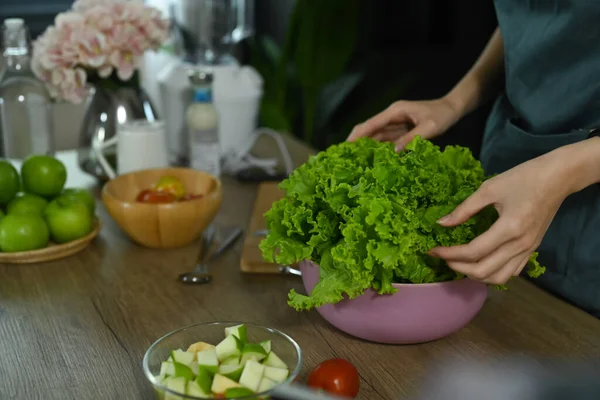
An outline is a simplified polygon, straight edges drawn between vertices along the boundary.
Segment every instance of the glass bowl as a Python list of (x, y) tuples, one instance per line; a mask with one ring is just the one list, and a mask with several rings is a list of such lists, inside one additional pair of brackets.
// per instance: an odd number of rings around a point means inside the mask
[[(242, 324), (246, 326), (248, 342), (258, 343), (267, 340), (271, 341), (272, 350), (288, 365), (289, 375), (282, 384), (287, 384), (293, 381), (298, 375), (301, 369), (302, 361), (302, 355), (300, 347), (290, 336), (276, 329), (266, 327), (255, 324), (242, 322), (210, 322), (187, 326), (173, 331), (158, 339), (149, 347), (144, 356), (142, 364), (145, 375), (153, 386), (158, 398), (168, 400), (193, 399), (207, 399), (189, 395), (184, 395), (171, 390), (159, 382), (158, 377), (162, 362), (168, 360), (172, 350), (181, 349), (186, 350), (189, 345), (201, 341), (216, 345), (225, 338), (225, 328), (231, 327)], [(251, 395), (253, 396), (237, 397), (236, 399), (249, 399), (268, 398), (272, 390), (264, 392)], [(223, 397), (215, 397), (210, 399), (223, 399)]]

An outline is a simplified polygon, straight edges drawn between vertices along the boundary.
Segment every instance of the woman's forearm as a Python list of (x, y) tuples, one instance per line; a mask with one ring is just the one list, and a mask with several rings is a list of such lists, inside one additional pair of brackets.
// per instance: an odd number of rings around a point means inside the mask
[(471, 69), (445, 97), (454, 107), (461, 117), (469, 113), (494, 96), (501, 90), (504, 79), (504, 55), (503, 42), (499, 28), (497, 28), (480, 56)]
[(553, 164), (560, 168), (562, 176), (557, 177), (564, 182), (567, 194), (575, 193), (593, 184), (600, 182), (600, 137), (596, 137), (562, 147), (552, 152), (547, 154), (547, 156), (556, 157)]

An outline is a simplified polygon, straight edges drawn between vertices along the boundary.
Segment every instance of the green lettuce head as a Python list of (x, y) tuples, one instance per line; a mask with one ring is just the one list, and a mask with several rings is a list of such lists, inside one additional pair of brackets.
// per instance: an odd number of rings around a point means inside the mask
[[(427, 255), (428, 251), (437, 246), (449, 246), (467, 243), (488, 229), (498, 216), (493, 207), (486, 208), (463, 224), (452, 228), (441, 227), (436, 221), (450, 212), (477, 189), (486, 178), (483, 168), (466, 147), (449, 146), (442, 151), (430, 142), (417, 137), (406, 148), (406, 152), (396, 153), (392, 144), (378, 142), (368, 138), (337, 144), (318, 154), (297, 169), (279, 187), (285, 191), (284, 198), (276, 202), (265, 215), (269, 235), (259, 245), (266, 261), (285, 265), (304, 260), (311, 260), (320, 266), (320, 279), (309, 297), (291, 290), (288, 303), (299, 311), (341, 301), (344, 294), (351, 298), (361, 295), (366, 289), (373, 288), (383, 295), (395, 292), (392, 283), (428, 283), (461, 279), (462, 275), (450, 269), (444, 261)], [(533, 254), (529, 271), (532, 276), (539, 276), (544, 270), (537, 262)]]

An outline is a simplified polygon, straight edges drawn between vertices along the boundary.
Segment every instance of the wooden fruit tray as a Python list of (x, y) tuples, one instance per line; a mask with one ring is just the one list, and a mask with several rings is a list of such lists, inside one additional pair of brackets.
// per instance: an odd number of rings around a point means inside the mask
[(93, 230), (86, 236), (76, 240), (63, 244), (49, 244), (46, 248), (35, 250), (22, 252), (4, 253), (0, 252), (0, 263), (11, 264), (24, 264), (39, 263), (51, 261), (64, 258), (72, 255), (86, 248), (99, 233), (101, 229), (101, 223), (99, 219), (95, 217)]

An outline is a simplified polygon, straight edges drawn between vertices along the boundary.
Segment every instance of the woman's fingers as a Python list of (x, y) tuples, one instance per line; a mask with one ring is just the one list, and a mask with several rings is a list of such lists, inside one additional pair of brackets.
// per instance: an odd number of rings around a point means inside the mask
[(521, 263), (521, 264), (518, 269), (517, 269), (513, 275), (514, 276), (519, 276), (527, 265), (528, 265), (531, 254), (529, 253), (527, 253), (525, 258)]
[(494, 203), (495, 199), (488, 194), (488, 190), (484, 184), (476, 191), (459, 205), (449, 214), (441, 218), (438, 222), (441, 225), (447, 227), (451, 227), (459, 225), (467, 221), (471, 217), (487, 206)]
[(398, 138), (400, 136), (406, 134), (406, 130), (385, 130), (378, 132), (371, 136), (374, 140), (382, 142), (395, 142)]
[(511, 277), (519, 275), (520, 272), (527, 263), (531, 252), (525, 252), (519, 254), (509, 261), (505, 266), (500, 269), (494, 274), (485, 279), (484, 282), (491, 284), (502, 285), (508, 282)]
[(432, 120), (427, 120), (417, 125), (413, 129), (405, 135), (401, 136), (395, 143), (395, 149), (397, 152), (403, 150), (405, 146), (413, 140), (417, 135), (425, 139), (430, 139), (441, 134), (438, 130), (437, 124)]
[[(449, 266), (454, 270), (480, 281), (486, 281), (493, 278), (498, 273), (509, 265), (511, 266), (510, 277), (520, 265), (512, 263), (519, 262), (523, 259), (518, 257), (525, 253), (522, 248), (519, 240), (513, 240), (500, 245), (486, 256), (474, 262), (446, 260)], [(517, 257), (519, 259), (515, 261)]]
[(498, 219), (490, 228), (467, 244), (447, 247), (438, 247), (430, 250), (431, 254), (447, 261), (470, 262), (476, 262), (491, 254), (494, 251), (509, 242), (514, 241), (515, 250), (521, 252), (523, 246), (521, 241), (519, 240), (520, 236), (519, 232), (514, 232), (506, 228), (506, 222), (502, 219)]
[(369, 137), (391, 124), (400, 124), (406, 122), (408, 118), (405, 112), (395, 104), (393, 104), (385, 110), (361, 124), (357, 125), (350, 134), (347, 139), (349, 141), (353, 141), (363, 137)]

